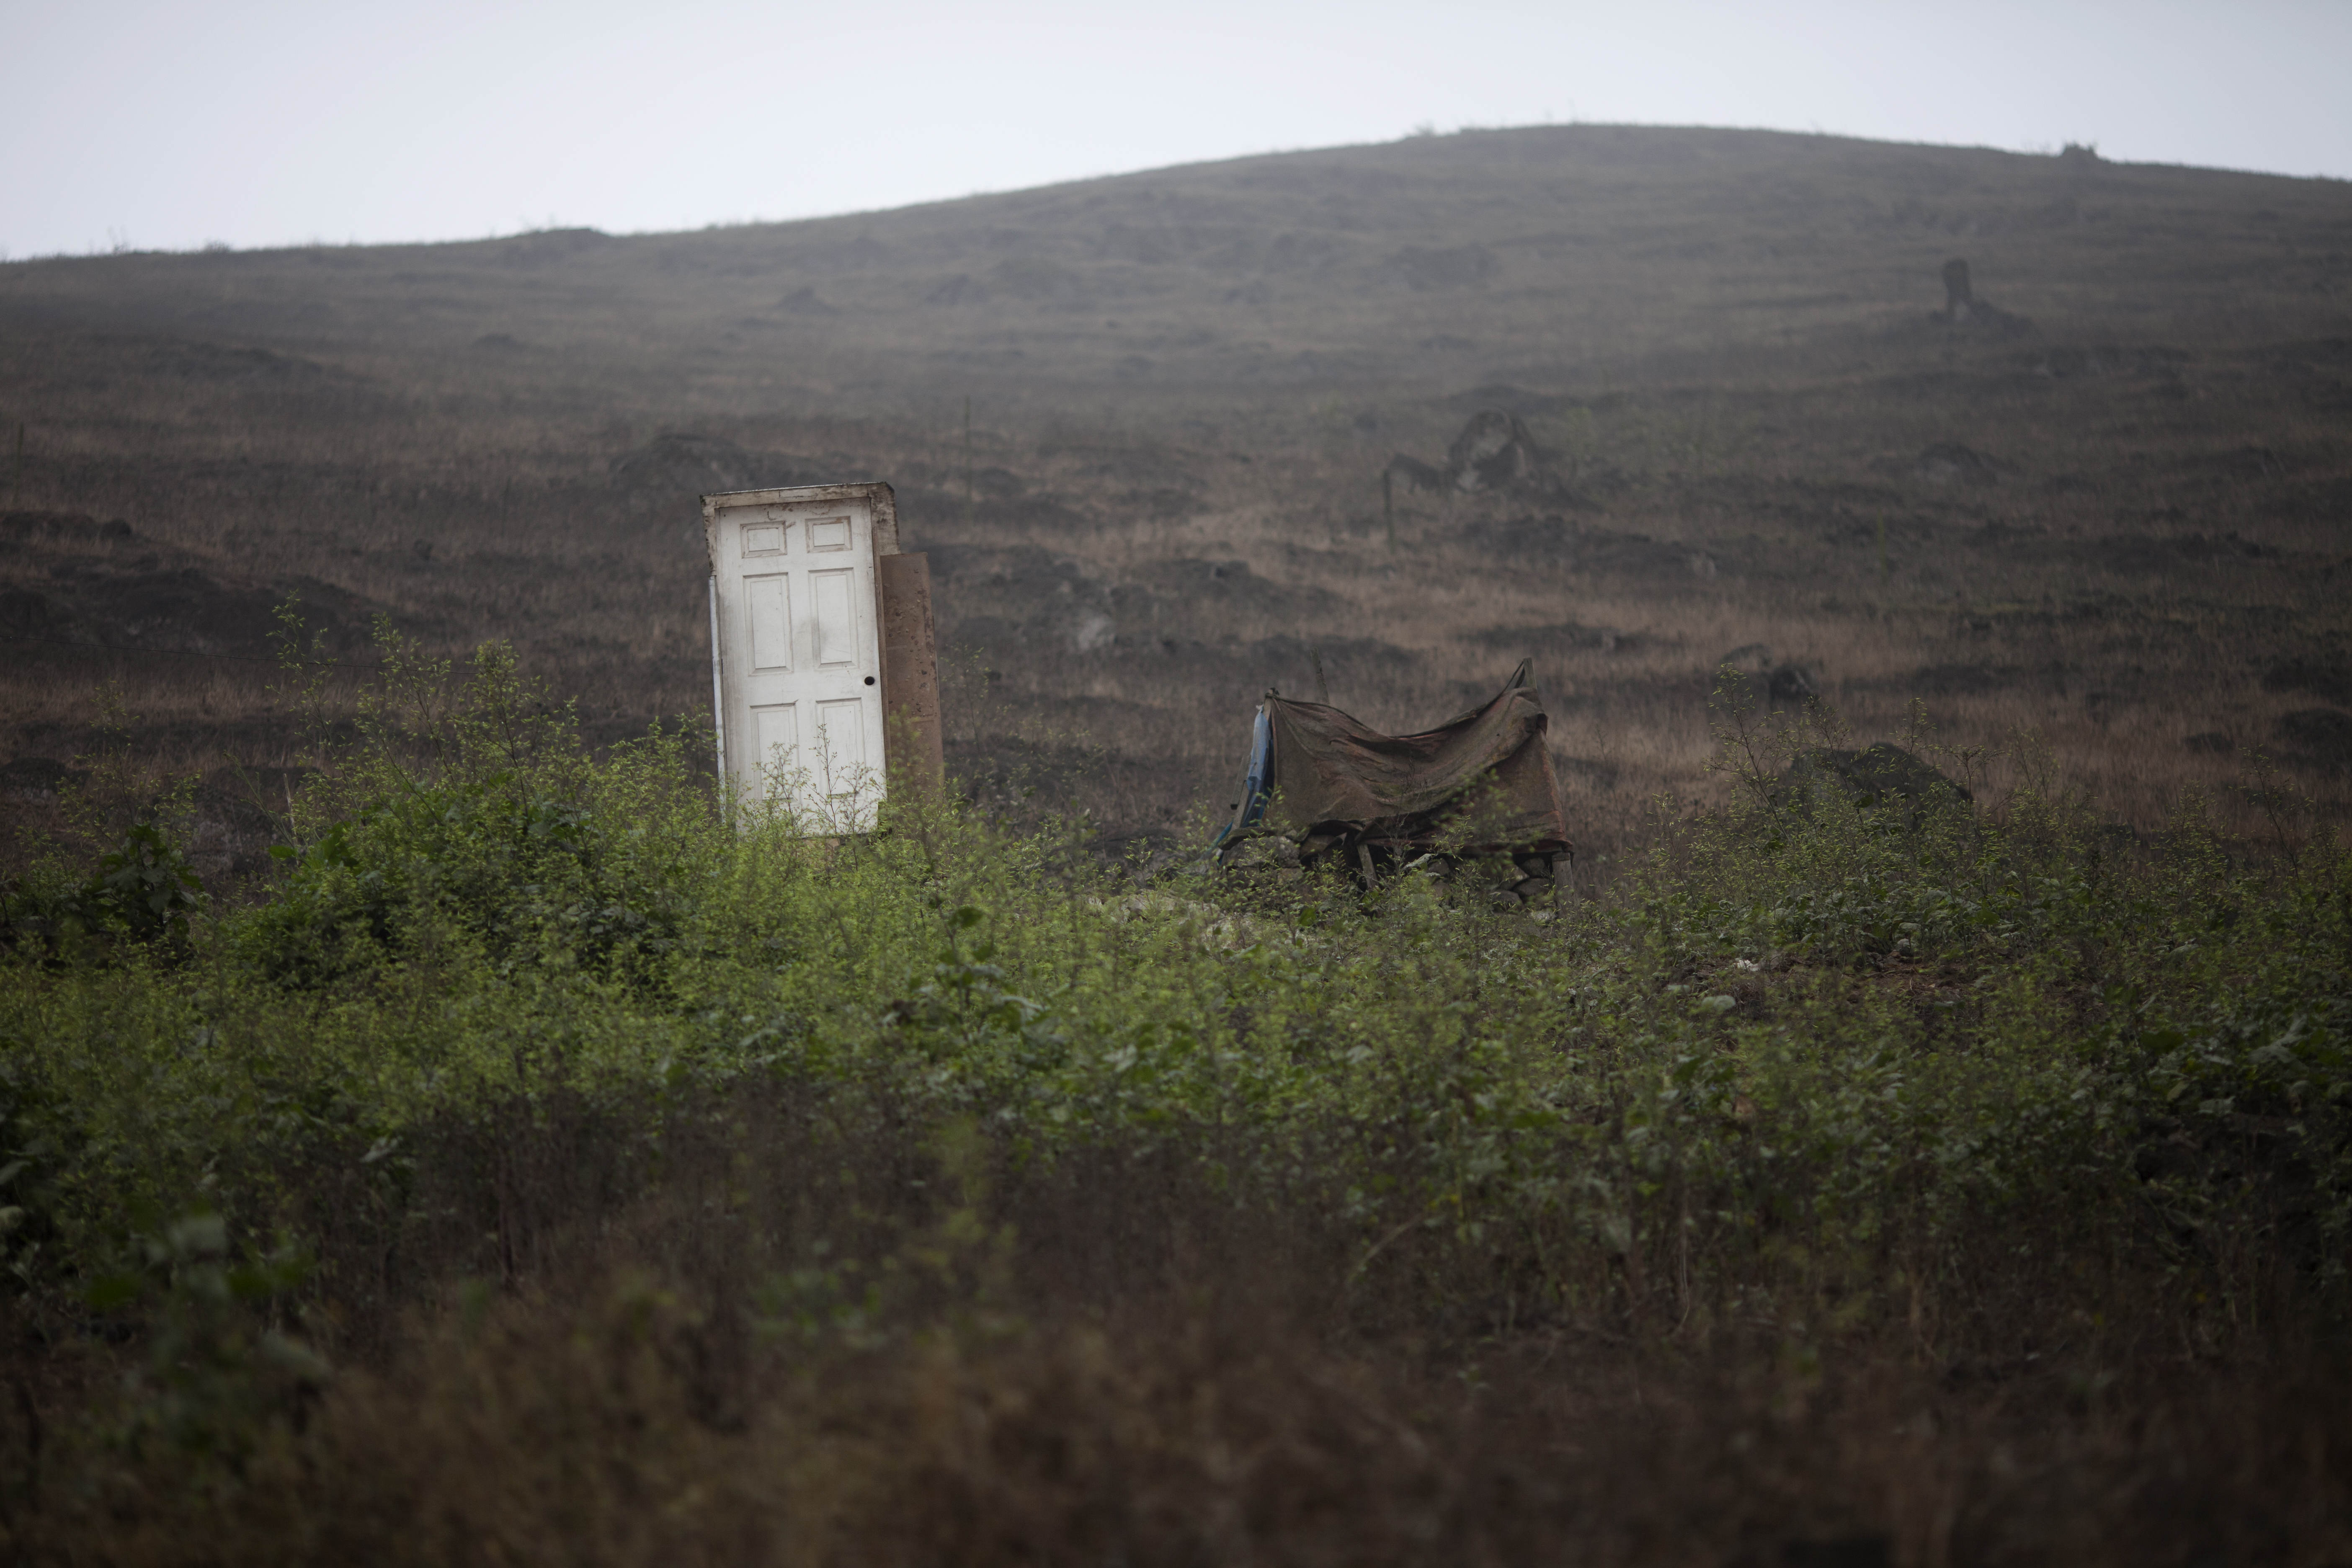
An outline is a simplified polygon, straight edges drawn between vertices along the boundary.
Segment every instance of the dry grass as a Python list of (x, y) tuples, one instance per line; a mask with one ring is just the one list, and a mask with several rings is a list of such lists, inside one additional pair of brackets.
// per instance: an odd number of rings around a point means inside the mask
[[(1810, 668), (1858, 736), (1900, 732), (1916, 698), (1948, 746), (2003, 751), (2030, 732), (2122, 823), (2147, 831), (2194, 787), (2242, 833), (2265, 832), (2247, 752), (2284, 754), (2304, 823), (2343, 820), (2347, 761), (2284, 739), (2283, 716), (2347, 699), (2262, 683), (2280, 659), (2346, 660), (2352, 201), (2340, 184), (1800, 137), (1575, 128), (1465, 135), (1202, 167), (849, 219), (633, 239), (545, 234), (467, 246), (90, 259), (0, 268), (0, 407), (28, 428), (12, 507), (128, 520), (130, 542), (0, 541), (7, 632), (248, 656), (268, 651), (224, 595), (300, 592), (352, 658), (374, 612), (443, 647), (510, 637), (606, 736), (698, 706), (707, 688), (692, 491), (761, 476), (891, 479), (913, 546), (939, 550), (944, 636), (973, 662), (955, 765), (982, 791), (1025, 774), (1124, 834), (1163, 835), (1229, 790), (1250, 701), (1267, 684), (1306, 693), (1320, 651), (1334, 700), (1380, 726), (1430, 723), (1534, 654), (1591, 860), (1623, 853), (1656, 794), (1701, 792), (1714, 662), (1750, 643)], [(89, 744), (88, 691), (110, 675), (163, 756), (192, 767), (282, 761), (264, 668), (16, 646), (0, 681), (13, 752), (64, 759)], [(1513, 399), (1592, 505), (1559, 515), (1569, 543), (1530, 554), (1507, 525), (1558, 510), (1539, 501), (1401, 495), (1391, 546), (1376, 479), (1392, 450), (1435, 459), (1468, 410)], [(1952, 253), (2032, 335), (1948, 332), (1927, 322)], [(616, 480), (613, 461), (678, 428), (731, 439), (748, 453), (731, 476), (677, 465)], [(1990, 458), (1972, 479), (1920, 461), (1938, 443)], [(2204, 732), (2229, 736), (2231, 753), (2184, 749)]]

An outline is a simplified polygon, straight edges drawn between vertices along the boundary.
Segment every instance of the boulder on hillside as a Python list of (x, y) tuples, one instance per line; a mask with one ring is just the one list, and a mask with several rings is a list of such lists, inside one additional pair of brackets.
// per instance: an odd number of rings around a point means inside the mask
[(1777, 782), (1777, 793), (1785, 803), (1807, 816), (1819, 806), (1840, 798), (1864, 811), (1900, 814), (1906, 826), (1916, 826), (1929, 815), (1970, 801), (1970, 792), (1916, 755), (1895, 745), (1881, 742), (1859, 751), (1818, 747), (1801, 751)]

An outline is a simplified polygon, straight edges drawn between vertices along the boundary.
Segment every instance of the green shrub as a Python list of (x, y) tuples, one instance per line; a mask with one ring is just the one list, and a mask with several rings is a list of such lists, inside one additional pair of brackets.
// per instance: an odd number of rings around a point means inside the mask
[[(361, 742), (302, 802), (281, 877), (255, 905), (186, 910), (184, 952), (152, 941), (111, 967), (12, 964), (0, 989), (0, 1081), (11, 1097), (0, 1198), (23, 1210), (8, 1255), (20, 1289), (64, 1289), (125, 1244), (122, 1215), (202, 1197), (237, 1237), (360, 1225), (384, 1247), (434, 1219), (411, 1206), (419, 1184), (457, 1183), (518, 1226), (504, 1153), (442, 1171), (422, 1149), (504, 1145), (576, 1112), (621, 1142), (601, 1203), (657, 1184), (677, 1108), (802, 1085), (877, 1127), (965, 1126), (1027, 1171), (1113, 1149), (1187, 1162), (1243, 1205), (1312, 1188), (1358, 1249), (1346, 1299), (1412, 1300), (1443, 1313), (1672, 1297), (1685, 1314), (1798, 1278), (1871, 1298), (1896, 1272), (1920, 1289), (1974, 1289), (1991, 1258), (2136, 1258), (2242, 1289), (2232, 1227), (2275, 1233), (2311, 1287), (2339, 1300), (2351, 1186), (2345, 855), (2317, 844), (2290, 866), (2231, 866), (2190, 807), (2157, 854), (2111, 849), (2084, 803), (2040, 782), (1928, 812), (1744, 790), (1727, 808), (1684, 818), (1616, 900), (1537, 921), (1410, 876), (1370, 894), (1313, 876), (1272, 893), (1193, 882), (1141, 892), (1095, 860), (1079, 828), (1014, 834), (964, 808), (888, 801), (875, 833), (832, 841), (723, 823), (677, 732), (593, 756), (492, 647), (458, 680), (397, 650)], [(1769, 784), (1757, 746), (1801, 744), (1802, 731), (1727, 745), (1727, 764)]]

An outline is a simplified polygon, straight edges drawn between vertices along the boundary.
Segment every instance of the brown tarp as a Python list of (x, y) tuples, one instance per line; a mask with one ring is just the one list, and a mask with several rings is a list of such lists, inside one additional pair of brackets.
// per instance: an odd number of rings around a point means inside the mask
[(1370, 843), (1395, 849), (1559, 854), (1570, 852), (1562, 801), (1547, 748), (1548, 716), (1525, 660), (1499, 693), (1484, 706), (1425, 732), (1401, 736), (1381, 735), (1335, 708), (1268, 695), (1264, 707), (1271, 721), (1267, 825), (1306, 840)]

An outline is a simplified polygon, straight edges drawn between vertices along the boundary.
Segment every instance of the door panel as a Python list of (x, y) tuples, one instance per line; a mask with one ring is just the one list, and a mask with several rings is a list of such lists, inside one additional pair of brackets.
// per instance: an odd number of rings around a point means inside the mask
[(858, 789), (867, 770), (865, 739), (864, 704), (856, 699), (822, 701), (816, 706), (819, 763), (818, 774), (828, 796), (836, 798)]
[(814, 607), (815, 642), (814, 662), (821, 671), (844, 670), (856, 660), (859, 646), (855, 570), (839, 569), (813, 572), (810, 575)]
[(791, 650), (793, 633), (789, 576), (780, 574), (745, 579), (745, 595), (750, 615), (751, 640), (751, 668), (753, 673), (789, 672), (792, 667)]
[(751, 710), (756, 748), (756, 766), (770, 786), (789, 790), (796, 786), (795, 775), (801, 768), (796, 704), (787, 703), (755, 707)]

